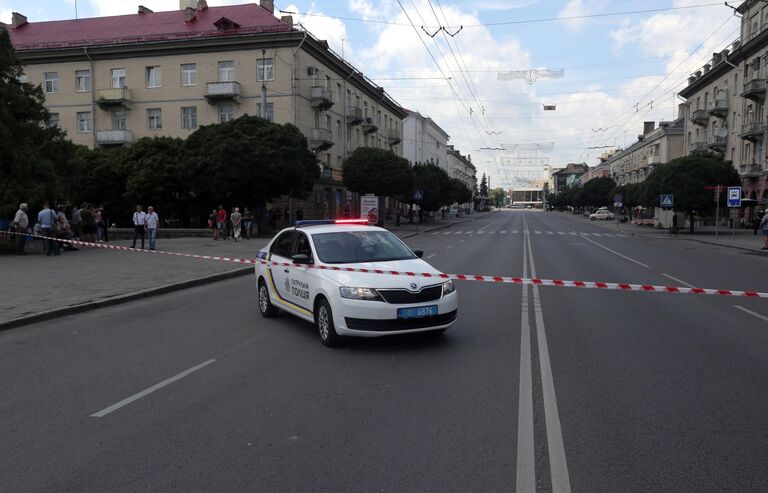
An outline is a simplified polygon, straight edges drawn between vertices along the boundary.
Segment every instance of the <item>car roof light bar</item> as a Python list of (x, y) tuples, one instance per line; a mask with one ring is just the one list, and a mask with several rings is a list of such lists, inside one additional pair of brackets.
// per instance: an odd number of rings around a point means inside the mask
[(335, 221), (336, 224), (359, 224), (366, 225), (370, 222), (369, 221), (368, 219), (340, 219)]

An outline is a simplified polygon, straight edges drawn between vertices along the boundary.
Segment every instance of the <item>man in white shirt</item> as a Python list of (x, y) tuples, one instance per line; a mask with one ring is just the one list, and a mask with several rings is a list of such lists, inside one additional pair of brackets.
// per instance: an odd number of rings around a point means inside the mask
[(18, 210), (15, 215), (13, 222), (14, 232), (18, 233), (15, 238), (16, 242), (16, 255), (24, 255), (25, 235), (29, 226), (29, 221), (27, 213), (28, 208), (28, 204), (24, 203), (21, 203)]
[(149, 243), (149, 250), (155, 250), (156, 235), (159, 225), (159, 216), (154, 210), (153, 206), (148, 206), (148, 213), (146, 216), (146, 227), (148, 235)]
[(147, 215), (142, 209), (142, 205), (136, 205), (136, 211), (133, 215), (133, 220), (134, 232), (133, 239), (132, 248), (136, 248), (136, 240), (140, 235), (141, 241), (141, 249), (145, 249), (145, 237), (146, 221)]

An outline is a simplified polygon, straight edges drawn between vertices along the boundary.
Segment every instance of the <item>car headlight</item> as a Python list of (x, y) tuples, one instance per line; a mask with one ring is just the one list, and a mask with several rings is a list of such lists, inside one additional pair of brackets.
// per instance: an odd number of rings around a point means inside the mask
[(350, 287), (342, 286), (339, 289), (342, 298), (351, 299), (373, 301), (381, 301), (382, 299), (379, 294), (373, 288)]
[(451, 293), (455, 291), (455, 286), (451, 279), (443, 283), (443, 295), (446, 295)]

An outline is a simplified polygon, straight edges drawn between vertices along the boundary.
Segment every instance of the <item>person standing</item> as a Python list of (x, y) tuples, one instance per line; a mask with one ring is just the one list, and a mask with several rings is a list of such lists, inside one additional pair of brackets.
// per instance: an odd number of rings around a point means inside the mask
[(241, 234), (242, 219), (242, 215), (239, 211), (239, 207), (235, 207), (233, 213), (231, 214), (231, 218), (233, 233), (233, 237), (235, 242), (239, 241)]
[(73, 233), (76, 238), (79, 238), (81, 234), (81, 226), (82, 222), (81, 217), (80, 210), (84, 205), (84, 204), (79, 208), (75, 205), (72, 210), (70, 223)]
[(134, 230), (132, 248), (136, 248), (136, 241), (139, 236), (141, 239), (141, 249), (145, 249), (145, 240), (146, 218), (146, 213), (142, 209), (142, 205), (137, 205), (136, 210), (133, 215), (133, 224)]
[(299, 221), (303, 220), (304, 218), (304, 212), (302, 208), (298, 208), (296, 211), (296, 220)]
[(50, 256), (52, 253), (57, 256), (61, 254), (58, 249), (58, 244), (53, 238), (55, 237), (57, 220), (55, 212), (50, 207), (48, 202), (44, 202), (44, 209), (40, 211), (38, 215), (38, 223), (40, 226), (41, 235), (46, 237), (44, 240), (44, 249), (46, 256)]
[(159, 217), (152, 206), (148, 206), (148, 212), (146, 218), (146, 228), (148, 236), (149, 242), (149, 250), (155, 250), (156, 243), (156, 239), (157, 231), (159, 227)]
[(764, 238), (764, 245), (761, 249), (768, 250), (768, 210), (765, 211), (762, 219), (760, 223), (760, 227), (762, 231)]
[(220, 204), (217, 214), (217, 226), (219, 235), (223, 240), (227, 240), (227, 213), (223, 206)]
[(218, 237), (217, 214), (217, 210), (213, 209), (211, 214), (209, 215), (208, 224), (209, 228), (213, 231), (213, 240), (218, 241)]
[(97, 242), (101, 243), (104, 241), (105, 229), (105, 223), (102, 209), (97, 207), (95, 217)]
[(96, 216), (91, 204), (85, 204), (80, 210), (82, 240), (88, 242), (95, 242), (96, 224)]
[(254, 217), (253, 214), (248, 207), (245, 207), (242, 219), (243, 221), (243, 226), (245, 234), (246, 240), (250, 240), (251, 236)]
[(28, 207), (28, 203), (21, 203), (18, 210), (15, 215), (13, 222), (14, 232), (17, 233), (15, 240), (16, 242), (16, 255), (25, 255), (24, 249), (25, 245), (26, 235), (29, 225), (29, 221), (27, 213)]

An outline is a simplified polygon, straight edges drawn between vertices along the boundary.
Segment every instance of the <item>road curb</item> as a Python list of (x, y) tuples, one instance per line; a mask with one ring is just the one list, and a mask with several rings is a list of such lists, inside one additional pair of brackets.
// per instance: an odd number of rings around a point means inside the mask
[(69, 315), (125, 303), (132, 301), (208, 284), (228, 279), (244, 276), (253, 272), (253, 267), (245, 267), (238, 269), (183, 281), (159, 287), (116, 296), (104, 299), (91, 301), (71, 306), (50, 310), (32, 315), (17, 318), (0, 323), (0, 332), (23, 326)]

